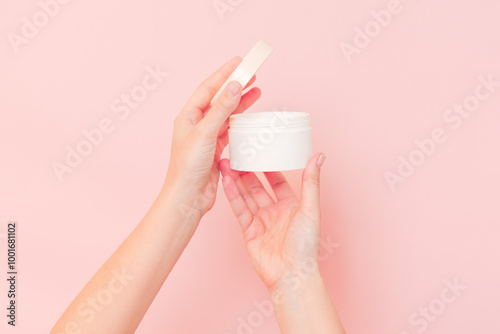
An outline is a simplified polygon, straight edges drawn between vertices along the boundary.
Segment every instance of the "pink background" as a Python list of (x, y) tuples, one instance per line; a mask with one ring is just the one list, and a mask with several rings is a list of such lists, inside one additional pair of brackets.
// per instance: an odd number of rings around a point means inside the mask
[[(168, 166), (172, 121), (197, 84), (234, 55), (244, 56), (260, 38), (275, 46), (275, 51), (259, 72), (257, 82), (264, 94), (252, 111), (291, 110), (311, 112), (314, 130), (314, 149), (328, 155), (322, 174), (323, 239), (329, 237), (340, 246), (320, 265), (348, 333), (414, 334), (420, 331), (409, 323), (409, 316), (439, 299), (446, 280), (456, 280), (467, 288), (430, 323), (425, 333), (498, 333), (500, 227), (499, 194), (500, 87), (456, 130), (442, 119), (447, 109), (474, 93), (480, 75), (500, 80), (499, 3), (495, 1), (401, 0), (401, 10), (349, 63), (340, 50), (340, 43), (353, 43), (355, 30), (373, 20), (370, 12), (387, 8), (389, 0), (230, 1), (232, 9), (219, 17), (211, 0), (199, 1), (116, 0), (70, 1), (16, 54), (7, 36), (9, 32), (20, 34), (23, 16), (31, 17), (41, 8), (36, 0), (0, 1), (0, 153), (0, 233), (5, 234), (7, 220), (18, 221), (19, 300), (18, 327), (6, 326), (5, 310), (1, 312), (1, 333), (47, 333), (75, 296), (142, 218), (160, 189)], [(237, 333), (238, 317), (245, 319), (257, 309), (252, 303), (266, 299), (268, 294), (251, 267), (243, 245), (241, 233), (224, 196), (219, 196), (214, 209), (204, 218), (193, 239), (147, 313), (136, 333)], [(53, 161), (64, 162), (67, 146), (75, 147), (83, 138), (82, 130), (96, 128), (103, 118), (111, 118), (116, 128), (60, 183), (51, 168)], [(397, 172), (400, 155), (407, 157), (417, 148), (413, 141), (430, 137), (434, 128), (442, 128), (448, 139), (392, 192), (383, 175), (387, 171)], [(171, 73), (124, 121), (111, 111), (111, 102), (141, 83), (148, 65)], [(0, 308), (6, 308), (5, 255), (1, 255)], [(251, 331), (260, 334), (279, 332), (273, 316)], [(300, 171), (286, 173), (298, 192)], [(0, 253), (6, 255), (4, 234)]]

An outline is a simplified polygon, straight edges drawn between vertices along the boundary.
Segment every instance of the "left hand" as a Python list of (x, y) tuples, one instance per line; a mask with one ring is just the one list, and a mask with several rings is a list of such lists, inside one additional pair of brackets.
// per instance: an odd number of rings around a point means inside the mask
[[(228, 85), (217, 101), (210, 108), (210, 101), (216, 93), (242, 60), (239, 56), (229, 61), (199, 85), (175, 119), (170, 161), (164, 188), (172, 192), (174, 197), (181, 201), (180, 205), (193, 211), (199, 217), (203, 216), (214, 204), (218, 186), (219, 174), (218, 164), (222, 152), (228, 143), (228, 121), (231, 114), (242, 113), (257, 101), (261, 94), (260, 88), (253, 88), (242, 96), (243, 89), (239, 83), (234, 81)], [(255, 76), (247, 85), (251, 85), (255, 80)]]
[(271, 293), (276, 292), (281, 293), (292, 290), (290, 286), (296, 285), (297, 277), (321, 277), (318, 266), (321, 216), (320, 211), (320, 169), (325, 158), (325, 154), (315, 154), (309, 161), (303, 172), (301, 196), (297, 197), (281, 172), (263, 172), (276, 198), (275, 202), (254, 172), (247, 172), (231, 170), (229, 160), (225, 159), (221, 160), (220, 165), (223, 177), (223, 184), (226, 195), (243, 232), (245, 244), (252, 263), (257, 273)]

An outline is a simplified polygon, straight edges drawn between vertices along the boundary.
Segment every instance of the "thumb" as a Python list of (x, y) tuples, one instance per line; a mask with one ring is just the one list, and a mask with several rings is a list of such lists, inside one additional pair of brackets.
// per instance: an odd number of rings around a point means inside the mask
[(223, 92), (201, 121), (196, 125), (204, 136), (208, 138), (215, 139), (218, 135), (220, 129), (226, 120), (237, 107), (241, 99), (242, 88), (240, 83), (236, 81), (231, 81), (226, 87)]
[(302, 178), (301, 201), (301, 209), (310, 217), (320, 217), (320, 173), (321, 167), (326, 157), (323, 153), (316, 153), (309, 161), (303, 172)]

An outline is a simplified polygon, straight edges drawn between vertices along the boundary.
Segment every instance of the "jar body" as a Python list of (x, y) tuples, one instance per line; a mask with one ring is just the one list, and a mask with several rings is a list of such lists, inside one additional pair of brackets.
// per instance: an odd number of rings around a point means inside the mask
[(312, 155), (312, 132), (309, 114), (302, 112), (287, 112), (257, 112), (235, 115), (231, 116), (228, 133), (229, 137), (229, 150), (232, 169), (242, 171), (282, 171), (300, 169), (304, 168)]

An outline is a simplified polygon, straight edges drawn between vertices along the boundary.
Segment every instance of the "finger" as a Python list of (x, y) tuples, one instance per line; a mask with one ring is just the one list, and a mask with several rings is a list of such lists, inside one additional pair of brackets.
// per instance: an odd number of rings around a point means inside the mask
[(222, 159), (219, 163), (219, 168), (223, 176), (231, 177), (237, 188), (239, 192), (240, 196), (241, 196), (250, 212), (254, 215), (259, 211), (259, 207), (253, 198), (248, 191), (248, 190), (240, 177), (244, 172), (239, 171), (235, 171), (230, 168), (230, 163), (228, 159)]
[[(242, 113), (248, 109), (259, 99), (261, 95), (261, 91), (259, 88), (255, 87), (253, 88), (243, 95), (238, 106), (232, 114), (233, 115)], [(219, 136), (222, 136), (227, 129), (229, 124), (229, 118), (227, 118), (224, 124), (221, 128), (219, 132)]]
[(303, 172), (302, 180), (301, 199), (301, 208), (307, 213), (311, 216), (319, 218), (320, 212), (320, 173), (321, 167), (326, 157), (323, 153), (317, 153), (310, 159), (306, 167)]
[(237, 187), (234, 181), (230, 175), (224, 175), (222, 181), (224, 191), (232, 209), (243, 231), (246, 231), (250, 225), (253, 219), (253, 215), (248, 208)]
[(250, 195), (254, 200), (257, 205), (261, 208), (265, 207), (269, 205), (274, 204), (274, 201), (267, 191), (265, 189), (261, 182), (258, 178), (255, 173), (251, 172), (246, 172), (242, 174), (241, 173), (240, 178), (245, 185)]
[(286, 179), (284, 175), (280, 172), (263, 172), (270, 185), (275, 195), (277, 200), (280, 201), (290, 199), (297, 199), (295, 194)]
[(237, 108), (241, 99), (242, 87), (237, 81), (231, 81), (227, 86), (224, 91), (200, 122), (196, 125), (195, 129), (197, 129), (206, 140), (215, 140), (217, 137), (221, 128), (225, 123), (228, 118)]
[(238, 114), (242, 113), (252, 106), (260, 97), (262, 94), (261, 90), (257, 87), (254, 87), (247, 92), (243, 95), (238, 106), (232, 114)]
[(223, 84), (229, 77), (242, 60), (238, 55), (227, 62), (200, 84), (188, 100), (184, 108), (188, 112), (192, 110), (200, 110), (202, 111), (208, 108), (211, 100)]

